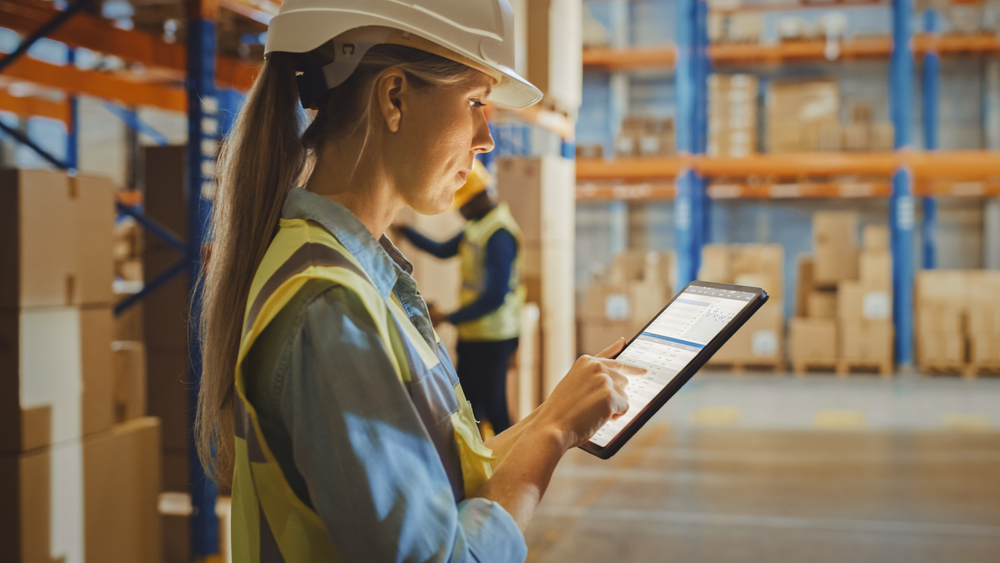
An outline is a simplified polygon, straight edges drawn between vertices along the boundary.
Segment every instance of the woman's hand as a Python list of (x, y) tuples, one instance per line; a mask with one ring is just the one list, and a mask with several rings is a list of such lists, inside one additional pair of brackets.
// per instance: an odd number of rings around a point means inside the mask
[(623, 349), (626, 341), (622, 338), (596, 356), (581, 356), (568, 373), (559, 383), (551, 395), (539, 409), (536, 425), (557, 432), (566, 450), (584, 443), (608, 421), (625, 413), (628, 408), (628, 401), (624, 390), (628, 383), (628, 376), (642, 376), (647, 370), (632, 366), (610, 359)]

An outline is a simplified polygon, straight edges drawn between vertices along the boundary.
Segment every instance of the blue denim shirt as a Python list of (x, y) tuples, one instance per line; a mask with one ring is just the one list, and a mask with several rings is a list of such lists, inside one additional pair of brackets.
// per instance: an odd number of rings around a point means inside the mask
[[(511, 516), (498, 504), (478, 497), (457, 501), (440, 458), (406, 390), (400, 383), (368, 311), (353, 292), (324, 280), (314, 280), (304, 286), (262, 333), (244, 361), (248, 399), (257, 411), (263, 433), (295, 494), (320, 515), (339, 555), (345, 561), (369, 562), (382, 561), (520, 562), (528, 555), (524, 539)], [(356, 258), (385, 299), (395, 294), (418, 331), (434, 347), (436, 340), (425, 304), (410, 273), (413, 267), (385, 236), (377, 241), (355, 215), (336, 202), (298, 188), (290, 190), (281, 217), (312, 220), (331, 232)]]

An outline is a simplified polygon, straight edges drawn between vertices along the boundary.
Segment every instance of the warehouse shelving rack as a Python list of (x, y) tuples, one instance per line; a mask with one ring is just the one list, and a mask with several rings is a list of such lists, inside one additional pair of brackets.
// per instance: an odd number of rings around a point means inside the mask
[[(922, 267), (935, 268), (936, 196), (1000, 197), (1000, 153), (993, 151), (937, 151), (940, 56), (994, 56), (1000, 54), (1000, 39), (988, 33), (948, 37), (938, 34), (936, 11), (927, 9), (923, 33), (915, 35), (910, 28), (913, 12), (912, 0), (892, 0), (892, 34), (887, 37), (865, 37), (841, 40), (838, 61), (890, 58), (890, 113), (895, 132), (894, 153), (815, 153), (771, 155), (758, 154), (743, 158), (705, 157), (707, 77), (712, 67), (736, 64), (787, 64), (828, 61), (824, 54), (825, 40), (806, 40), (768, 44), (707, 44), (707, 0), (678, 0), (676, 46), (585, 48), (582, 59), (585, 69), (619, 72), (642, 69), (673, 68), (676, 92), (677, 157), (578, 160), (578, 201), (673, 201), (679, 286), (695, 278), (707, 221), (707, 201), (713, 199), (754, 198), (827, 198), (888, 197), (893, 258), (894, 320), (896, 327), (896, 357), (902, 366), (913, 362), (912, 290), (915, 271), (914, 243), (915, 197), (924, 196)], [(912, 149), (914, 56), (923, 56), (922, 92), (924, 101), (922, 115), (926, 151)], [(844, 3), (807, 6), (801, 3), (772, 8), (784, 10), (848, 8), (873, 4)], [(873, 176), (876, 180), (802, 182), (806, 178), (822, 179), (836, 175)], [(761, 6), (742, 9), (768, 9)]]
[[(188, 186), (188, 230), (185, 239), (145, 215), (133, 205), (117, 202), (119, 212), (134, 217), (145, 229), (181, 253), (180, 260), (136, 294), (115, 305), (115, 314), (119, 314), (186, 269), (192, 284), (192, 311), (199, 311), (200, 293), (197, 282), (208, 232), (211, 203), (205, 196), (212, 190), (216, 152), (242, 99), (239, 93), (248, 89), (256, 75), (253, 63), (216, 54), (216, 26), (221, 5), (266, 24), (271, 16), (258, 8), (271, 5), (266, 0), (256, 5), (240, 0), (187, 0), (187, 45), (170, 43), (142, 31), (119, 29), (105, 20), (81, 13), (91, 0), (80, 0), (63, 10), (21, 0), (0, 1), (1, 26), (26, 34), (15, 51), (0, 60), (0, 76), (66, 92), (69, 96), (61, 103), (34, 97), (17, 97), (0, 93), (0, 109), (21, 115), (45, 117), (62, 121), (67, 127), (67, 159), (63, 161), (49, 153), (21, 132), (0, 122), (0, 129), (30, 148), (55, 167), (76, 173), (78, 136), (74, 95), (88, 95), (127, 104), (185, 113), (188, 117)], [(218, 521), (215, 508), (216, 490), (199, 463), (192, 435), (190, 472), (192, 555), (199, 558), (219, 553)], [(51, 64), (23, 57), (34, 43), (45, 37), (67, 44), (72, 64), (74, 48), (84, 48), (145, 66), (145, 73), (107, 73)], [(189, 413), (192, 428), (201, 370), (201, 362), (197, 319), (193, 319), (189, 335), (191, 366)]]

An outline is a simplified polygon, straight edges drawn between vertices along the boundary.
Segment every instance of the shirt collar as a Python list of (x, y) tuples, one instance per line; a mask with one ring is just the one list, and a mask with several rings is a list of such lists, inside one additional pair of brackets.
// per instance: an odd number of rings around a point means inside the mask
[(412, 265), (384, 234), (380, 240), (376, 240), (360, 220), (349, 210), (342, 205), (330, 199), (310, 192), (302, 188), (293, 188), (288, 193), (282, 212), (282, 219), (302, 219), (316, 222), (327, 230), (356, 258), (384, 299), (388, 299), (397, 281), (400, 271), (411, 273), (413, 269)]

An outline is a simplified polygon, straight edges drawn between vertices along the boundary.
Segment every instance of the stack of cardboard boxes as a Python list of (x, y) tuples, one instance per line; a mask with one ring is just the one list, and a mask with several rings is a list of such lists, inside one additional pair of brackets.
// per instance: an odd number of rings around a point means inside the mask
[(777, 244), (741, 244), (733, 245), (711, 244), (703, 248), (701, 268), (698, 275), (699, 280), (735, 284), (762, 288), (769, 293), (770, 299), (709, 361), (710, 365), (729, 365), (738, 370), (748, 366), (765, 366), (779, 372), (784, 366), (784, 331), (783, 294), (784, 248)]
[(579, 349), (582, 354), (597, 354), (620, 337), (629, 338), (642, 329), (673, 295), (674, 263), (673, 254), (652, 251), (634, 250), (615, 255), (611, 266), (585, 288), (584, 298), (579, 317)]
[(711, 156), (734, 157), (744, 157), (757, 152), (757, 124), (758, 120), (757, 105), (759, 82), (755, 76), (744, 74), (724, 75), (714, 74), (709, 77), (709, 135), (706, 153)]
[(42, 171), (0, 170), (0, 225), (4, 231), (0, 246), (4, 267), (0, 271), (0, 402), (0, 505), (0, 548), (4, 561), (159, 561), (159, 519), (156, 509), (159, 474), (159, 429), (156, 419), (134, 418), (116, 426), (116, 380), (112, 352), (112, 264), (113, 188), (109, 180)]
[(574, 286), (575, 205), (576, 187), (574, 161), (550, 155), (539, 157), (511, 157), (497, 159), (497, 189), (501, 200), (507, 203), (522, 232), (522, 282), (528, 287), (527, 301), (538, 304), (540, 315), (538, 322), (541, 366), (539, 399), (544, 400), (576, 359), (575, 311)]
[(868, 103), (856, 103), (848, 106), (848, 120), (845, 124), (836, 122), (823, 124), (819, 131), (819, 141), (818, 151), (847, 151), (854, 152), (877, 151), (889, 151), (893, 149), (894, 137), (894, 129), (891, 122), (874, 122), (874, 108)]
[(114, 230), (113, 254), (115, 275), (123, 280), (131, 282), (142, 282), (143, 278), (142, 271), (142, 231), (137, 222), (132, 217), (126, 217), (117, 223)]
[(674, 117), (661, 118), (634, 116), (629, 116), (622, 120), (620, 132), (614, 141), (615, 155), (620, 158), (666, 156), (676, 153), (675, 142)]
[(1000, 369), (1000, 298), (1000, 273), (993, 271), (969, 270), (931, 270), (918, 273), (916, 285), (916, 334), (918, 361), (922, 367), (928, 370), (961, 371), (967, 375), (973, 375), (982, 370), (992, 371)]
[(845, 372), (854, 367), (874, 367), (886, 376), (892, 372), (893, 350), (891, 255), (889, 248), (889, 232), (885, 226), (871, 225), (865, 227), (861, 246), (857, 241), (858, 216), (851, 212), (820, 212), (813, 215), (813, 257), (800, 257), (798, 267), (798, 282), (796, 296), (796, 318), (792, 321), (790, 331), (790, 359), (797, 374), (812, 368), (825, 368)]
[(711, 12), (708, 17), (708, 34), (710, 43), (760, 43), (764, 28), (764, 19), (761, 14), (750, 12), (737, 12), (733, 13), (717, 12)]
[(817, 81), (773, 81), (769, 84), (766, 96), (766, 133), (767, 149), (769, 153), (779, 154), (818, 151), (820, 146), (820, 132), (839, 122), (840, 108), (840, 96), (837, 83), (831, 79)]
[[(189, 317), (189, 278), (185, 269), (149, 295), (142, 303), (142, 337), (145, 343), (147, 378), (148, 414), (160, 418), (162, 427), (162, 491), (188, 492), (190, 468), (190, 414), (188, 321)], [(182, 237), (187, 238), (187, 171), (186, 145), (175, 146), (152, 146), (144, 148), (145, 214)], [(175, 265), (182, 257), (179, 252), (148, 232), (144, 238), (143, 269), (146, 284)], [(190, 541), (189, 518), (170, 516), (164, 518), (164, 560), (171, 563), (190, 560)]]

